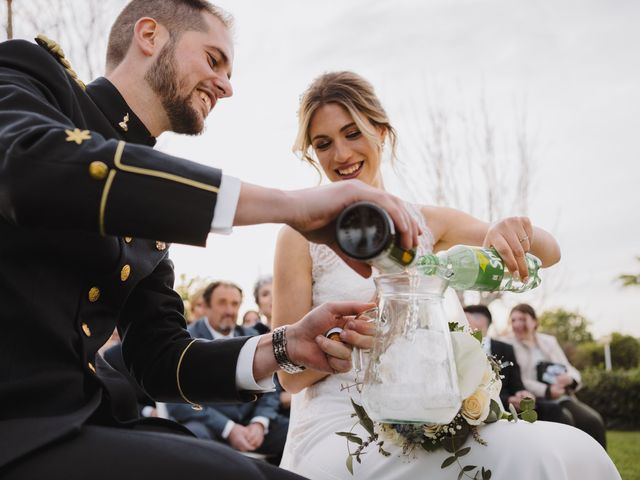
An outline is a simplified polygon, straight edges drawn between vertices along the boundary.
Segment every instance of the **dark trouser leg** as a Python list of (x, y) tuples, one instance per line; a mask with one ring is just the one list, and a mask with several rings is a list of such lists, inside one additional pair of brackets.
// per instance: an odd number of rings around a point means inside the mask
[(562, 407), (567, 409), (570, 412), (574, 419), (575, 427), (580, 429), (587, 433), (591, 436), (606, 449), (606, 439), (604, 423), (599, 413), (587, 405), (575, 399), (569, 399), (561, 402)]
[(557, 402), (541, 399), (536, 399), (536, 406), (535, 408), (538, 414), (538, 420), (567, 424), (575, 427), (575, 423), (573, 417), (570, 412), (566, 410)]
[(278, 414), (275, 419), (270, 422), (269, 427), (269, 431), (265, 438), (263, 444), (255, 451), (258, 453), (262, 453), (269, 456), (269, 462), (278, 465), (282, 456), (288, 430), (289, 420), (287, 417)]
[(174, 434), (138, 431), (96, 426), (84, 426), (77, 436), (46, 447), (12, 464), (0, 473), (3, 480), (34, 479), (43, 478), (73, 480), (111, 480), (115, 479), (123, 480), (147, 478), (155, 480), (174, 480), (185, 477), (190, 480), (281, 479), (300, 479), (301, 477), (263, 462), (256, 462), (239, 454), (230, 448), (219, 443)]

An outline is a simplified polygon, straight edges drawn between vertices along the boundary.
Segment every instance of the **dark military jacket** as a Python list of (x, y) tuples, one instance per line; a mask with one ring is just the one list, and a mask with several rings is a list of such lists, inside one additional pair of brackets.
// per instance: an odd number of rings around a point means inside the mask
[(173, 289), (174, 275), (165, 242), (204, 245), (209, 232), (222, 172), (153, 150), (154, 139), (109, 80), (101, 78), (84, 88), (70, 75), (68, 65), (57, 50), (18, 40), (0, 43), (0, 329), (0, 467), (78, 429), (85, 421), (116, 426), (136, 419), (135, 399), (123, 378), (96, 355), (117, 325), (123, 342), (123, 359), (138, 382), (156, 400), (170, 402), (236, 401), (253, 396), (235, 391), (236, 358), (246, 338), (210, 342), (192, 339), (185, 329), (182, 301)]

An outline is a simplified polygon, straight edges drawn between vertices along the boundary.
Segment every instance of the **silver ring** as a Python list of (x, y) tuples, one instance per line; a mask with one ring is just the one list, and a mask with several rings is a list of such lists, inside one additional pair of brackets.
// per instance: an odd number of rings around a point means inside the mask
[(530, 238), (526, 235), (521, 239), (518, 240), (520, 241), (518, 242), (523, 243), (529, 239)]

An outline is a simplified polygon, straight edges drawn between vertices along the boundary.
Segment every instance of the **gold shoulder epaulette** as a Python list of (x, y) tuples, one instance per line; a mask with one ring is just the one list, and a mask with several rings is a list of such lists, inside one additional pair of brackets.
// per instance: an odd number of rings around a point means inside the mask
[(50, 39), (43, 34), (39, 34), (35, 39), (38, 44), (48, 50), (65, 69), (78, 85), (84, 90), (86, 89), (85, 83), (79, 78), (77, 74), (72, 68), (70, 63), (65, 57), (64, 52), (58, 43)]

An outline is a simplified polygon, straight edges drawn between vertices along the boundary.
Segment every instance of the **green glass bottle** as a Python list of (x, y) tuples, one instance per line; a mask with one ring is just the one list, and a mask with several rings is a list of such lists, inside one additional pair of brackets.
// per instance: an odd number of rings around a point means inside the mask
[(399, 239), (396, 234), (394, 224), (390, 216), (383, 208), (368, 202), (357, 202), (344, 209), (336, 220), (336, 240), (339, 247), (349, 256), (355, 259), (365, 261), (383, 273), (392, 273), (401, 272), (414, 263), (417, 258), (415, 249), (409, 250), (401, 248), (398, 244)]
[(506, 268), (502, 259), (494, 249), (474, 246), (456, 245), (445, 251), (421, 256), (416, 263), (416, 267), (420, 273), (427, 275), (436, 275), (449, 281), (449, 285), (456, 290), (499, 291), (523, 292), (536, 287), (541, 283), (539, 272), (541, 261), (534, 255), (527, 253), (526, 258), (529, 274), (526, 282), (513, 278)]

